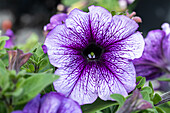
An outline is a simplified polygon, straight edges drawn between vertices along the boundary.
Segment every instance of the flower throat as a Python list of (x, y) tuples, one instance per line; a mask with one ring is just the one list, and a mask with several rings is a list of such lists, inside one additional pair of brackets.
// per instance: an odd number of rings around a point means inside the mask
[(93, 43), (91, 44), (90, 44), (84, 49), (82, 53), (85, 58), (87, 58), (87, 60), (99, 60), (101, 56), (102, 52), (103, 49), (95, 44)]

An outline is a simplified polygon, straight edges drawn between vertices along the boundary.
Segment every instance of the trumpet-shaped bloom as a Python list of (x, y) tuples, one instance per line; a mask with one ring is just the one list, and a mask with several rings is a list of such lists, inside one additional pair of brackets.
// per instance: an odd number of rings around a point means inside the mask
[(80, 104), (85, 104), (94, 102), (99, 97), (104, 100), (111, 100), (110, 94), (117, 93), (121, 94), (125, 96), (135, 88), (136, 76), (134, 65), (132, 64), (131, 60), (141, 57), (143, 51), (144, 45), (144, 41), (142, 36), (140, 32), (136, 32), (138, 25), (135, 21), (125, 16), (121, 15), (112, 16), (110, 12), (103, 8), (98, 6), (89, 6), (89, 12), (87, 13), (77, 9), (72, 10), (68, 16), (64, 24), (56, 26), (53, 30), (49, 32), (44, 43), (47, 47), (47, 53), (49, 57), (51, 64), (58, 68), (55, 72), (55, 74), (60, 75), (59, 79), (53, 83), (56, 90), (75, 100)]
[(61, 94), (55, 92), (51, 92), (45, 95), (41, 98), (40, 99), (40, 94), (36, 96), (36, 97), (26, 104), (26, 105), (22, 111), (20, 110), (14, 111), (11, 113), (82, 113), (81, 109), (77, 102), (76, 102), (71, 99), (65, 97)]
[(141, 58), (134, 60), (134, 62), (136, 70), (138, 76), (143, 76), (147, 78), (145, 79), (153, 79), (162, 75), (166, 73), (169, 73), (170, 75), (170, 27), (168, 23), (166, 23), (162, 25), (163, 30), (154, 30), (150, 31), (145, 39), (146, 47), (145, 45), (144, 52)]

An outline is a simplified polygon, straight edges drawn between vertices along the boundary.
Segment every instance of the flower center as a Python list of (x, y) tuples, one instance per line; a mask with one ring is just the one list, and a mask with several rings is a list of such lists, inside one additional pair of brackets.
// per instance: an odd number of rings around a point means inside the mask
[(87, 58), (87, 60), (99, 60), (102, 54), (103, 49), (95, 44), (93, 43), (91, 44), (90, 44), (84, 49), (82, 53), (85, 58)]

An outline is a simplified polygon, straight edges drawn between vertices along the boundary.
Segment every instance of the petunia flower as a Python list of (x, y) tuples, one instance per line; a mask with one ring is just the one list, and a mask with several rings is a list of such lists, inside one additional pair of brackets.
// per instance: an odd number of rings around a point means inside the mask
[(44, 27), (44, 31), (49, 31), (53, 29), (56, 25), (59, 25), (64, 23), (66, 18), (67, 18), (67, 14), (63, 13), (58, 14), (54, 15), (50, 18), (50, 23), (45, 26)]
[(71, 99), (67, 98), (61, 94), (55, 92), (51, 92), (45, 95), (44, 95), (41, 99), (40, 94), (38, 95), (33, 99), (26, 104), (23, 110), (20, 110), (14, 111), (11, 113), (82, 113), (81, 109), (77, 102), (76, 102)]
[(147, 80), (153, 79), (162, 76), (160, 75), (169, 74), (170, 76), (170, 27), (168, 23), (166, 23), (162, 25), (163, 30), (153, 30), (149, 32), (145, 39), (146, 47), (145, 45), (144, 52), (141, 58), (134, 60), (134, 62), (136, 70), (138, 76), (142, 76), (146, 77)]
[(14, 42), (15, 36), (12, 30), (11, 29), (7, 29), (9, 30), (6, 30), (5, 34), (2, 35), (10, 37), (9, 38), (9, 40), (7, 40), (5, 45), (4, 48), (10, 48), (14, 46)]
[(72, 10), (68, 16), (64, 24), (56, 26), (53, 30), (49, 32), (44, 43), (47, 47), (47, 53), (49, 57), (51, 64), (58, 68), (55, 72), (55, 74), (60, 75), (59, 79), (53, 83), (56, 90), (75, 100), (80, 104), (85, 104), (94, 102), (98, 96), (104, 100), (112, 100), (110, 96), (111, 94), (116, 93), (122, 94), (123, 96), (127, 96), (135, 87), (136, 75), (134, 66), (131, 60), (141, 57), (143, 51), (144, 45), (144, 41), (142, 36), (140, 32), (136, 32), (138, 25), (135, 21), (123, 15), (116, 15), (112, 17), (111, 13), (105, 9), (101, 7), (97, 6), (89, 6), (89, 12), (87, 13), (77, 9)]

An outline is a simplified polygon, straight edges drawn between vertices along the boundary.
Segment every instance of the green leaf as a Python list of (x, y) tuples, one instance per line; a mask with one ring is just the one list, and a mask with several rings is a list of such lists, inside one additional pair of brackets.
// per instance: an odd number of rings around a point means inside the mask
[(157, 107), (155, 107), (158, 113), (166, 113), (164, 110), (159, 107), (155, 106)]
[(16, 91), (20, 89), (23, 89), (23, 91), (21, 95), (14, 97), (14, 103), (13, 103), (14, 105), (18, 104), (22, 104), (28, 101), (34, 97), (39, 93), (46, 87), (51, 84), (51, 83), (59, 78), (59, 76), (57, 75), (45, 73), (40, 73), (34, 74), (36, 73), (30, 73), (31, 76), (32, 74), (32, 76), (22, 82), (17, 86)]
[(150, 95), (152, 99), (154, 92), (153, 86), (150, 80), (149, 82), (149, 86), (152, 90), (152, 93)]
[(9, 40), (9, 37), (7, 36), (0, 36), (0, 42), (3, 41)]
[(4, 102), (0, 101), (0, 113), (7, 113), (7, 110), (5, 105)]
[(0, 58), (0, 86), (2, 89), (2, 94), (6, 89), (7, 91), (7, 89), (9, 86), (9, 74), (6, 69), (4, 64)]
[(44, 58), (40, 64), (39, 70), (41, 70), (47, 66), (49, 62), (47, 61), (49, 60)]
[(143, 87), (142, 90), (142, 91), (146, 91), (149, 95), (150, 94), (152, 93), (152, 89), (150, 87), (146, 86), (147, 87)]
[(153, 98), (153, 103), (156, 104), (162, 100), (162, 99), (160, 95), (156, 93)]
[(170, 78), (159, 78), (156, 80), (163, 81), (170, 82)]
[(147, 91), (143, 90), (145, 91), (141, 91), (141, 96), (142, 94), (143, 99), (149, 102), (150, 102), (150, 97)]
[(123, 106), (126, 99), (124, 98), (125, 97), (119, 94), (111, 94), (110, 97), (114, 99), (118, 102), (119, 106), (119, 108), (118, 109), (122, 107)]
[(34, 52), (37, 56), (38, 54), (38, 57), (42, 56), (44, 53), (42, 48), (42, 44), (40, 43), (38, 43), (29, 51), (34, 54)]
[(144, 77), (140, 76), (137, 76), (136, 79), (136, 83), (137, 83)]
[(102, 110), (106, 108), (114, 105), (118, 105), (118, 103), (114, 101), (107, 101), (101, 100), (99, 97), (96, 101), (91, 104), (82, 105), (81, 108), (83, 112), (84, 113), (95, 113), (97, 111)]
[(117, 14), (116, 11), (112, 10), (111, 12), (112, 16), (116, 15)]
[(0, 39), (0, 51), (1, 49), (0, 54), (3, 54), (5, 50), (3, 49), (6, 43), (6, 39), (7, 40), (10, 38), (6, 36), (1, 36)]
[(3, 48), (4, 49), (0, 50), (0, 56), (6, 54), (6, 50)]
[(146, 78), (144, 77), (142, 77), (139, 82), (137, 86), (136, 87), (136, 88), (140, 88), (143, 87), (146, 81)]

